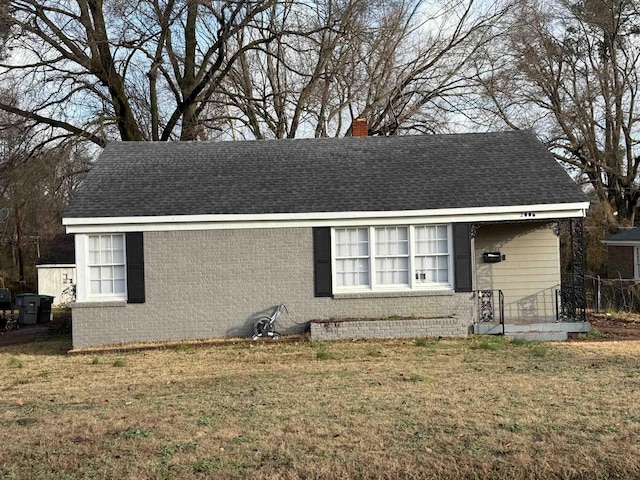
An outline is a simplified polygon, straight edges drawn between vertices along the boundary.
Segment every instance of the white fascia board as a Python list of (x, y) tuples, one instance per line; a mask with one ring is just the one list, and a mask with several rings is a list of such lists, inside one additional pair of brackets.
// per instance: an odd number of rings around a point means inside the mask
[(640, 246), (640, 241), (611, 241), (601, 240), (601, 244), (602, 243), (606, 245), (619, 246), (623, 246), (636, 247)]
[(44, 268), (75, 268), (77, 264), (41, 264), (36, 266), (37, 269)]
[(195, 230), (275, 228), (330, 226), (334, 227), (383, 224), (388, 225), (413, 223), (428, 224), (439, 223), (541, 220), (564, 218), (580, 218), (585, 216), (589, 201), (569, 204), (551, 204), (516, 206), (478, 207), (471, 208), (395, 211), (289, 213), (283, 214), (155, 216), (135, 217), (62, 218), (68, 234), (111, 232)]

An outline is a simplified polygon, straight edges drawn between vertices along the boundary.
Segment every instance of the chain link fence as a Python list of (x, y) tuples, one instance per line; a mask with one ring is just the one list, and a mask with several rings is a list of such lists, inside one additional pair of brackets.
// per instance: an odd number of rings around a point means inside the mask
[(596, 313), (607, 312), (621, 312), (640, 313), (640, 280), (622, 279), (603, 279), (599, 277), (586, 276), (585, 280), (587, 308)]

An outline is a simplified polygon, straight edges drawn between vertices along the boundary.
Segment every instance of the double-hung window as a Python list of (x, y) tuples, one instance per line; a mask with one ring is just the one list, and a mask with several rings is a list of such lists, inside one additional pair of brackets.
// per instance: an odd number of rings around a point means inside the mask
[(450, 225), (409, 225), (407, 226), (388, 226), (341, 228), (333, 228), (334, 292), (343, 292), (369, 290), (374, 291), (386, 291), (432, 289), (453, 289), (453, 264)]
[(434, 226), (418, 226), (414, 227), (414, 241), (415, 249), (414, 253), (415, 265), (415, 279), (417, 284), (428, 285), (445, 285), (449, 283), (449, 268), (450, 260), (448, 227), (444, 225), (438, 225)]
[(369, 287), (369, 228), (346, 228), (344, 229), (336, 229), (334, 233), (335, 245), (335, 260), (337, 269), (336, 280), (336, 285), (340, 288), (351, 287), (349, 288)]
[(126, 298), (125, 238), (123, 234), (88, 235), (88, 250), (89, 296), (99, 298)]
[(379, 227), (374, 229), (376, 242), (375, 243), (375, 260), (376, 284), (382, 286), (409, 286), (409, 250), (408, 227)]

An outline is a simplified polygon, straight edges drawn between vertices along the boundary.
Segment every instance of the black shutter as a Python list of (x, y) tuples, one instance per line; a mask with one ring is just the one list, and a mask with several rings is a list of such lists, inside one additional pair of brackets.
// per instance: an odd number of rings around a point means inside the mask
[(455, 223), (453, 227), (454, 266), (455, 276), (455, 291), (460, 292), (472, 292), (471, 239), (471, 224), (467, 223)]
[(331, 232), (329, 227), (315, 227), (313, 231), (314, 272), (314, 291), (315, 297), (328, 297), (332, 296), (331, 252)]
[(126, 233), (126, 248), (127, 288), (127, 303), (145, 303), (144, 260), (143, 232)]

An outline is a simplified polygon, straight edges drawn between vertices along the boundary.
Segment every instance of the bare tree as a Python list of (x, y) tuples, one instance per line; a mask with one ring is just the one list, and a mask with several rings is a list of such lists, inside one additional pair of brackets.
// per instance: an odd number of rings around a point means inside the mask
[[(9, 12), (15, 26), (9, 44), (20, 51), (21, 57), (5, 64), (0, 77), (19, 78), (29, 101), (20, 109), (0, 100), (0, 108), (51, 128), (56, 134), (81, 137), (103, 146), (108, 139), (141, 140), (194, 139), (198, 137), (198, 118), (203, 108), (242, 51), (256, 46), (239, 42), (235, 38), (246, 28), (263, 29), (261, 16), (276, 0), (245, 1), (167, 0), (11, 0)], [(260, 35), (260, 42), (270, 41), (269, 34)]]
[(476, 60), (477, 52), (495, 40), (497, 32), (495, 27), (508, 9), (506, 2), (498, 4), (478, 3), (473, 0), (453, 4), (443, 3), (437, 8), (423, 1), (384, 0), (373, 2), (362, 0), (324, 0), (319, 2), (293, 4), (270, 11), (271, 32), (279, 32), (277, 38), (263, 49), (246, 52), (234, 66), (224, 85), (226, 95), (220, 100), (226, 102), (234, 123), (257, 137), (330, 136), (348, 134), (352, 119), (364, 116), (369, 122), (371, 134), (395, 134), (401, 132), (430, 132), (446, 129), (445, 115), (454, 108), (451, 101), (471, 90), (471, 62)]
[[(61, 143), (45, 147), (34, 136), (26, 121), (18, 116), (2, 112), (0, 116), (0, 209), (5, 213), (0, 224), (0, 277), (19, 281), (22, 289), (26, 283), (32, 284), (35, 277), (35, 263), (40, 245), (44, 244), (61, 231), (60, 217), (70, 195), (87, 173), (93, 154), (77, 142)], [(3, 92), (4, 101), (10, 101), (11, 95)]]
[(514, 21), (506, 49), (494, 57), (494, 70), (483, 75), (487, 111), (512, 128), (531, 128), (536, 130), (559, 160), (577, 171), (588, 184), (602, 206), (604, 220), (610, 225), (634, 225), (640, 199), (640, 192), (637, 179), (640, 156), (638, 149), (640, 129), (637, 101), (640, 67), (640, 19), (637, 2), (630, 0), (582, 0), (571, 2), (564, 0), (542, 3), (524, 0)]
[(0, 0), (0, 58), (4, 58), (7, 38), (9, 35), (12, 25), (12, 21), (11, 17), (9, 13), (9, 0)]

